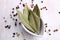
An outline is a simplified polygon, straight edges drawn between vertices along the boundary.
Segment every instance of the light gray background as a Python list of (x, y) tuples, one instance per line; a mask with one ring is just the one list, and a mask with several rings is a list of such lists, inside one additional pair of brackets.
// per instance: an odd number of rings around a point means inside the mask
[[(39, 8), (41, 8), (45, 6), (46, 6), (48, 10), (41, 10), (41, 18), (42, 18), (44, 23), (48, 23), (48, 27), (47, 30), (50, 29), (52, 30), (51, 33), (53, 35), (49, 36), (48, 33), (44, 32), (44, 34), (41, 38), (39, 37), (35, 37), (30, 35), (23, 30), (23, 28), (18, 25), (16, 28), (14, 25), (14, 21), (11, 20), (9, 15), (9, 13), (10, 15), (12, 10), (11, 10), (14, 6), (14, 8), (18, 5), (19, 5), (20, 0), (0, 0), (0, 40), (24, 40), (22, 39), (26, 38), (26, 40), (60, 40), (60, 18), (60, 14), (57, 13), (60, 11), (60, 0), (43, 0), (43, 3), (41, 3), (41, 0), (34, 0), (34, 4), (38, 4)], [(19, 32), (20, 34), (20, 36), (18, 37), (12, 38), (12, 33), (15, 32)], [(23, 0), (22, 4), (27, 2), (27, 3), (29, 6), (29, 8), (31, 4), (31, 0)], [(8, 24), (12, 25), (11, 28), (12, 29), (5, 29), (4, 26), (7, 25)], [(55, 33), (52, 31), (56, 28), (59, 29), (59, 31)], [(7, 23), (4, 23), (3, 17), (6, 17), (7, 21)], [(22, 6), (20, 6), (20, 10), (22, 11)], [(20, 32), (24, 32), (25, 35), (24, 35)]]

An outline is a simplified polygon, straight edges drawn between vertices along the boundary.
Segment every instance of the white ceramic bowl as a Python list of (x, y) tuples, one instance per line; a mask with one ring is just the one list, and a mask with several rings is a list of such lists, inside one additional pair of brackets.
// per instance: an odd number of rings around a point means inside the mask
[(40, 27), (39, 35), (30, 31), (22, 24), (22, 28), (23, 27), (25, 31), (34, 36), (38, 36), (42, 37), (44, 32), (44, 29), (42, 20), (40, 21), (41, 25), (40, 23), (41, 29)]

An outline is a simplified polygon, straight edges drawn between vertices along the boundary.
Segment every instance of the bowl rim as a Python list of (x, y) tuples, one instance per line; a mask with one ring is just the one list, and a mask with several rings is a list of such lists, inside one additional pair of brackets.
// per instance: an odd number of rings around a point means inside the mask
[(25, 31), (34, 36), (40, 36), (30, 31), (22, 24), (22, 28), (23, 27)]

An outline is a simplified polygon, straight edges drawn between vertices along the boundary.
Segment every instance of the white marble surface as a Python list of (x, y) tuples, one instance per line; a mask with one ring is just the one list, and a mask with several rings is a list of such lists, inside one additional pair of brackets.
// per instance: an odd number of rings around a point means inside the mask
[[(17, 5), (21, 5), (20, 4), (19, 4), (20, 0), (0, 0), (0, 40), (25, 40), (23, 39), (30, 40), (60, 40), (60, 14), (58, 13), (60, 10), (60, 0), (43, 0), (43, 2), (42, 4), (41, 2), (42, 0), (34, 0), (34, 4), (38, 4), (39, 8), (41, 8), (45, 6), (46, 6), (48, 10), (41, 10), (41, 17), (45, 25), (45, 23), (48, 23), (47, 31), (49, 29), (51, 29), (51, 33), (50, 31), (51, 35), (52, 36), (47, 35), (49, 34), (45, 32), (44, 33), (42, 37), (35, 37), (25, 32), (22, 27), (18, 25), (16, 28), (14, 25), (14, 21), (11, 19), (10, 18), (9, 14), (13, 14), (10, 12), (12, 12), (12, 8), (15, 8)], [(14, 39), (12, 36), (13, 31), (14, 32), (19, 32), (20, 34), (20, 36), (18, 37), (15, 35)], [(31, 4), (31, 0), (23, 0), (22, 4), (24, 3), (28, 2), (27, 3), (29, 6), (29, 8)], [(8, 29), (3, 26), (8, 25), (7, 24), (12, 26), (10, 27), (12, 28)], [(59, 31), (54, 33), (53, 30), (57, 28)], [(7, 21), (7, 23), (4, 22), (3, 18), (4, 16)], [(22, 5), (20, 7), (20, 9), (22, 12)], [(24, 35), (21, 33), (22, 31), (24, 34)], [(17, 17), (16, 16), (16, 18), (17, 18)]]

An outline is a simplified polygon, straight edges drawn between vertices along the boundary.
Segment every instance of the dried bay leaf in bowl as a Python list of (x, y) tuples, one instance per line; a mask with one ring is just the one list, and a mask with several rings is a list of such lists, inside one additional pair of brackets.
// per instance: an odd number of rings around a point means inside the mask
[[(39, 31), (40, 25), (40, 11), (38, 6), (37, 3), (34, 7), (33, 12), (35, 13), (33, 14), (37, 27)], [(38, 17), (39, 17), (39, 18), (38, 19)]]
[(29, 16), (28, 17), (29, 23), (31, 26), (35, 31), (36, 33), (38, 31), (36, 27), (36, 24), (34, 18), (32, 14), (33, 14), (33, 11), (29, 10)]
[(36, 27), (39, 33), (40, 25), (40, 19), (35, 13), (31, 14), (33, 15), (35, 21)]
[[(40, 29), (40, 16), (38, 14), (40, 14), (39, 11), (36, 11), (36, 10), (40, 10), (38, 9), (38, 5), (36, 9), (34, 9), (33, 11), (29, 9), (27, 5), (25, 5), (24, 9), (23, 14), (19, 10), (17, 10), (18, 16), (21, 20), (23, 25), (28, 29), (31, 31), (35, 33), (39, 33), (39, 29)], [(35, 11), (36, 11), (36, 12)]]
[(28, 9), (28, 5), (25, 5), (24, 9), (23, 10), (23, 14), (28, 21), (28, 13), (29, 15)]
[(34, 7), (33, 11), (35, 12), (38, 17), (40, 17), (40, 11), (38, 6), (37, 3)]
[(21, 19), (21, 21), (25, 26), (27, 28), (33, 32), (35, 32), (31, 27), (29, 24), (28, 20), (25, 19), (22, 13), (18, 10), (17, 11), (19, 19)]

